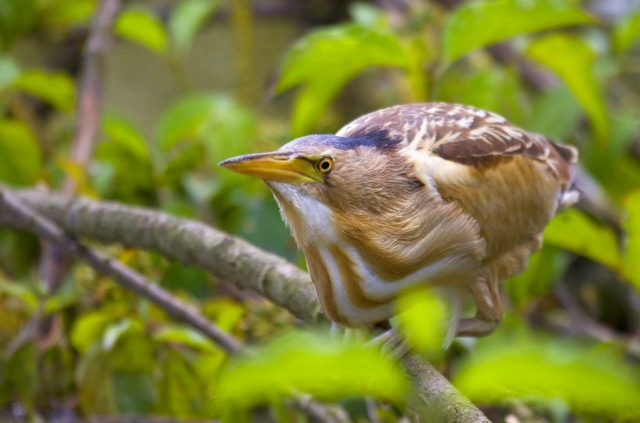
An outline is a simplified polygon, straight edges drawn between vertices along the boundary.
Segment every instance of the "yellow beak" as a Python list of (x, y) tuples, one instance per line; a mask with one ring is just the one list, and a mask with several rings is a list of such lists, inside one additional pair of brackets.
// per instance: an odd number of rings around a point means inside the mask
[(282, 182), (292, 184), (298, 184), (308, 182), (323, 182), (322, 174), (316, 170), (312, 161), (294, 152), (270, 152), (245, 155), (232, 158), (222, 161), (219, 165), (239, 173), (258, 177), (270, 181)]

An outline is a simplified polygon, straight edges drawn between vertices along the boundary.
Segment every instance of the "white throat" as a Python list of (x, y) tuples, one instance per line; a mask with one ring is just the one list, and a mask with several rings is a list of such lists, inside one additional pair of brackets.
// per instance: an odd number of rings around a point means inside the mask
[[(318, 200), (288, 184), (273, 182), (268, 183), (273, 190), (288, 203), (283, 205), (278, 196), (275, 197), (280, 209), (283, 219), (292, 231), (300, 247), (308, 245), (316, 245), (319, 243), (328, 243), (336, 241), (336, 237), (331, 210), (324, 204)], [(297, 216), (289, 216), (290, 213), (296, 213)]]

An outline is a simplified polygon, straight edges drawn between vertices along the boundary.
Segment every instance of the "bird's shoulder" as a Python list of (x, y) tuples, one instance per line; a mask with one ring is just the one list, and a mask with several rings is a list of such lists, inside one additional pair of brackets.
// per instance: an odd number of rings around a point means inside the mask
[(571, 184), (574, 174), (574, 165), (577, 161), (577, 150), (571, 146), (559, 145), (540, 135), (526, 131), (510, 123), (503, 117), (494, 113), (470, 106), (445, 103), (417, 103), (390, 107), (367, 114), (351, 122), (338, 131), (339, 136), (360, 136), (377, 133), (384, 134), (385, 140), (395, 140), (402, 151), (414, 160), (430, 162), (443, 160), (444, 172), (453, 173), (498, 166), (518, 155), (539, 163), (548, 169), (557, 179), (560, 184), (566, 187)]

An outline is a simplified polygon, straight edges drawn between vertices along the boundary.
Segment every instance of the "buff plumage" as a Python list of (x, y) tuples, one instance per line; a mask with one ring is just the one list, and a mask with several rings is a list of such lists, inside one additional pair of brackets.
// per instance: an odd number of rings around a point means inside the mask
[(442, 285), (458, 296), (469, 292), (477, 306), (477, 315), (456, 324), (457, 334), (481, 336), (491, 332), (501, 320), (502, 310), (498, 286), (501, 280), (523, 270), (531, 253), (540, 247), (541, 233), (558, 208), (567, 206), (577, 198), (572, 188), (577, 152), (571, 147), (558, 145), (537, 134), (532, 134), (514, 126), (498, 115), (471, 107), (441, 103), (399, 105), (359, 117), (332, 135), (313, 135), (294, 140), (273, 153), (244, 156), (224, 161), (222, 165), (237, 171), (262, 177), (270, 187), (299, 246), (304, 252), (310, 273), (325, 311), (332, 320), (347, 326), (371, 325), (392, 317), (394, 299), (406, 288), (417, 284)]

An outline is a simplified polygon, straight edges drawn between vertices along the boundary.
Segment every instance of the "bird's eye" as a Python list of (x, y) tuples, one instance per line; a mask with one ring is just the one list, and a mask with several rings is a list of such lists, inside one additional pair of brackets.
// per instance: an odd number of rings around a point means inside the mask
[(325, 157), (318, 161), (316, 165), (317, 169), (322, 173), (327, 173), (331, 171), (333, 169), (334, 163), (332, 159), (328, 157)]

